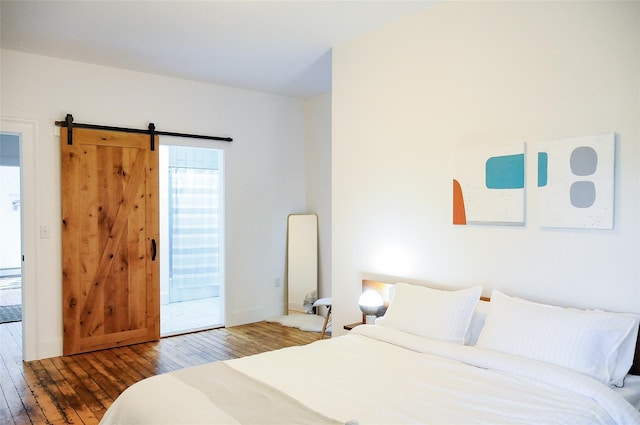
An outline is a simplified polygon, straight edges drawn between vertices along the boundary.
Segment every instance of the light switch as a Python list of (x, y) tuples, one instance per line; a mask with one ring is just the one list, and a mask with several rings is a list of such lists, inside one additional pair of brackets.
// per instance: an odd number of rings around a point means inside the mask
[(40, 238), (43, 239), (49, 239), (50, 237), (50, 228), (49, 226), (41, 225), (40, 228)]

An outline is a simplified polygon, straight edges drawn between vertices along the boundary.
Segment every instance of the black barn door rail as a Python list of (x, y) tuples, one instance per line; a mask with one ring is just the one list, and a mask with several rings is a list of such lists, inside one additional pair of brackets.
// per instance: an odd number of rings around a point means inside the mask
[(211, 136), (161, 131), (157, 131), (154, 124), (150, 123), (147, 129), (137, 129), (90, 124), (74, 123), (72, 114), (67, 114), (64, 121), (55, 121), (55, 125), (68, 128), (67, 137), (67, 143), (72, 146), (73, 142), (73, 128), (82, 128), (122, 132), (144, 134), (149, 134), (151, 150), (155, 150), (154, 136), (157, 135), (191, 138), (231, 142), (234, 140), (230, 137)]

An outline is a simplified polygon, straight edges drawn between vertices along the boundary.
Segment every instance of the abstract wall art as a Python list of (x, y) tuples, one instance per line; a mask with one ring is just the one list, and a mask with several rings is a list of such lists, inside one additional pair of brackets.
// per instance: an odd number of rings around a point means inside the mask
[(614, 189), (615, 133), (576, 137), (540, 142), (536, 145), (538, 176), (537, 180), (538, 216), (541, 227), (607, 229), (613, 229)]
[(455, 162), (456, 166), (453, 183), (453, 224), (465, 225), (474, 224), (513, 225), (524, 225), (525, 215), (525, 157), (524, 142), (500, 146), (483, 146), (461, 147), (456, 152)]

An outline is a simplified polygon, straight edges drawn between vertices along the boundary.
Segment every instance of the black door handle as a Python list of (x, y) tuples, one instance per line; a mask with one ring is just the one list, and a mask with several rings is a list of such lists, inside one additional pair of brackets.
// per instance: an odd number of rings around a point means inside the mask
[(154, 261), (155, 261), (157, 252), (156, 240), (154, 239), (152, 239), (151, 244), (151, 260)]

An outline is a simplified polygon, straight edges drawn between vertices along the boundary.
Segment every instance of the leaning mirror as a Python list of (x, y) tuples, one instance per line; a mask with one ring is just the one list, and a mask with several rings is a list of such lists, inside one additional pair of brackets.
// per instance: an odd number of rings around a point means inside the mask
[(292, 214), (288, 216), (287, 231), (286, 281), (287, 289), (287, 297), (286, 301), (287, 313), (291, 311), (300, 312), (311, 312), (313, 303), (317, 297), (318, 271), (318, 220), (316, 214)]

